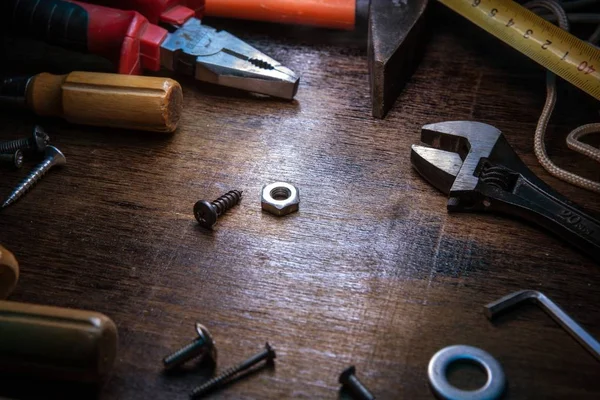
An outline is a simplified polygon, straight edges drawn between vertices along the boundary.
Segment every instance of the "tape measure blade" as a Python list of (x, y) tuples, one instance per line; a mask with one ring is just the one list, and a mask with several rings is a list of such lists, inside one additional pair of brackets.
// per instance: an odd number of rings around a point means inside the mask
[(600, 50), (565, 31), (545, 20), (513, 1), (508, 0), (437, 0), (443, 4), (544, 67), (596, 98), (600, 100)]

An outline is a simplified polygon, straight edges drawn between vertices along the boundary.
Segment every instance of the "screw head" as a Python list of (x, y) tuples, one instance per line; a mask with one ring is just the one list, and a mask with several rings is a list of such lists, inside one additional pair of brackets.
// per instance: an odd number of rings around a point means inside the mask
[(24, 159), (23, 152), (20, 150), (16, 150), (14, 154), (14, 164), (15, 168), (21, 168), (23, 164)]
[(349, 382), (349, 378), (354, 375), (356, 371), (355, 366), (350, 366), (341, 373), (339, 379), (339, 383), (343, 385), (345, 385)]
[(268, 354), (267, 358), (267, 362), (272, 362), (272, 360), (276, 358), (276, 354), (275, 351), (269, 343), (267, 342), (265, 345), (265, 349), (267, 350)]
[(196, 330), (200, 338), (201, 338), (206, 342), (207, 355), (215, 364), (217, 361), (217, 350), (216, 345), (212, 336), (208, 330), (205, 326), (197, 322), (196, 325)]
[(194, 215), (199, 224), (204, 227), (210, 229), (216, 223), (217, 219), (217, 213), (215, 207), (209, 202), (205, 200), (201, 200), (196, 202), (194, 206)]
[(35, 150), (38, 152), (43, 152), (49, 144), (50, 140), (49, 136), (46, 133), (43, 129), (43, 128), (39, 126), (35, 126), (33, 135), (35, 146)]
[(47, 146), (45, 150), (45, 158), (49, 158), (53, 159), (53, 165), (62, 165), (66, 164), (66, 158), (64, 155), (60, 150), (53, 146)]

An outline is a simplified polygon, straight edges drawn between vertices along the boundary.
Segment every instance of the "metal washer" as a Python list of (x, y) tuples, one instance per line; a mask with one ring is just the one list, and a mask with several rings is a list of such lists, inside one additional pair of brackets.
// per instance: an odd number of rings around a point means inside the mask
[[(498, 399), (502, 394), (505, 388), (506, 381), (503, 369), (497, 360), (488, 353), (478, 348), (464, 345), (454, 345), (442, 349), (435, 354), (430, 361), (428, 368), (428, 375), (431, 386), (435, 393), (441, 398), (447, 400), (491, 400)], [(446, 373), (450, 364), (462, 360), (474, 362), (484, 368), (487, 374), (487, 381), (484, 386), (476, 390), (470, 391), (459, 389), (451, 385), (447, 378)]]

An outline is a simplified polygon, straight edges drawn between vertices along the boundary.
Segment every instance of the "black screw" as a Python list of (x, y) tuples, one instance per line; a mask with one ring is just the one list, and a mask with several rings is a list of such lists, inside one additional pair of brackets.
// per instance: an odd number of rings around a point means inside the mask
[(276, 358), (275, 350), (266, 342), (264, 350), (236, 366), (226, 370), (218, 376), (208, 381), (202, 385), (194, 389), (190, 395), (190, 398), (197, 398), (202, 396), (221, 386), (225, 381), (241, 372), (250, 368), (265, 359), (270, 363)]
[(375, 398), (368, 390), (358, 379), (355, 375), (356, 370), (354, 366), (351, 366), (343, 371), (340, 375), (339, 379), (339, 383), (348, 387), (352, 392), (357, 399), (362, 400), (374, 400)]
[(205, 200), (199, 200), (194, 206), (194, 215), (200, 225), (209, 229), (216, 223), (218, 217), (222, 215), (227, 210), (238, 204), (242, 196), (243, 191), (232, 190), (211, 203)]
[(13, 153), (9, 154), (0, 154), (0, 164), (5, 165), (13, 169), (18, 169), (22, 167), (23, 161), (23, 154), (21, 150), (17, 150)]
[(217, 356), (217, 352), (216, 347), (211, 335), (205, 326), (199, 323), (196, 323), (196, 330), (198, 334), (198, 337), (187, 345), (173, 353), (167, 356), (163, 360), (163, 364), (166, 369), (175, 368), (192, 359), (201, 356), (203, 360), (206, 355), (214, 362), (216, 362)]
[(18, 150), (28, 153), (43, 153), (50, 141), (50, 138), (40, 126), (35, 126), (32, 137), (5, 142), (0, 143), (0, 153), (14, 153)]

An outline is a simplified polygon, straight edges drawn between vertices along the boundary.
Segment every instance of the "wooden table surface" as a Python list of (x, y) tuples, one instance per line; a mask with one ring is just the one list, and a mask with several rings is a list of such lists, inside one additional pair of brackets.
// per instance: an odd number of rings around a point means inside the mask
[[(347, 365), (356, 365), (359, 377), (379, 399), (432, 399), (426, 368), (433, 353), (448, 345), (467, 344), (485, 349), (502, 363), (508, 380), (507, 399), (598, 399), (600, 395), (600, 364), (542, 311), (529, 305), (490, 324), (482, 312), (483, 305), (516, 290), (529, 289), (544, 291), (595, 337), (600, 337), (600, 267), (549, 233), (518, 220), (493, 215), (447, 214), (446, 199), (410, 167), (410, 145), (418, 142), (422, 124), (448, 120), (475, 120), (498, 126), (529, 167), (553, 187), (592, 211), (600, 211), (599, 197), (553, 178), (540, 167), (533, 154), (533, 131), (544, 100), (544, 72), (531, 62), (451, 13), (442, 13), (418, 70), (385, 121), (371, 118), (365, 35), (265, 25), (210, 21), (231, 31), (302, 75), (296, 101), (288, 102), (194, 84), (183, 79), (185, 110), (178, 131), (172, 136), (76, 126), (55, 119), (37, 120), (27, 113), (2, 113), (0, 140), (27, 135), (35, 122), (41, 122), (68, 160), (66, 168), (51, 171), (28, 195), (0, 215), (0, 242), (15, 253), (21, 265), (21, 280), (10, 300), (100, 311), (114, 319), (119, 331), (119, 352), (112, 377), (96, 395), (102, 399), (182, 399), (211, 373), (207, 367), (169, 376), (162, 373), (161, 358), (194, 337), (196, 320), (209, 327), (219, 347), (218, 371), (247, 358), (269, 341), (277, 349), (276, 367), (259, 371), (214, 394), (215, 399), (339, 399), (338, 375)], [(599, 180), (597, 165), (570, 152), (563, 143), (568, 130), (597, 119), (597, 102), (562, 84), (558, 106), (546, 139), (551, 157), (561, 165)], [(300, 188), (300, 212), (279, 219), (260, 210), (260, 187), (282, 179)], [(231, 189), (245, 190), (242, 203), (222, 217), (212, 233), (197, 226), (191, 208), (198, 199), (212, 200)], [(72, 385), (3, 385), (0, 394), (14, 398), (57, 398), (97, 396)], [(0, 195), (5, 196), (28, 170), (2, 172)], [(460, 370), (458, 380), (471, 381), (477, 377)]]

